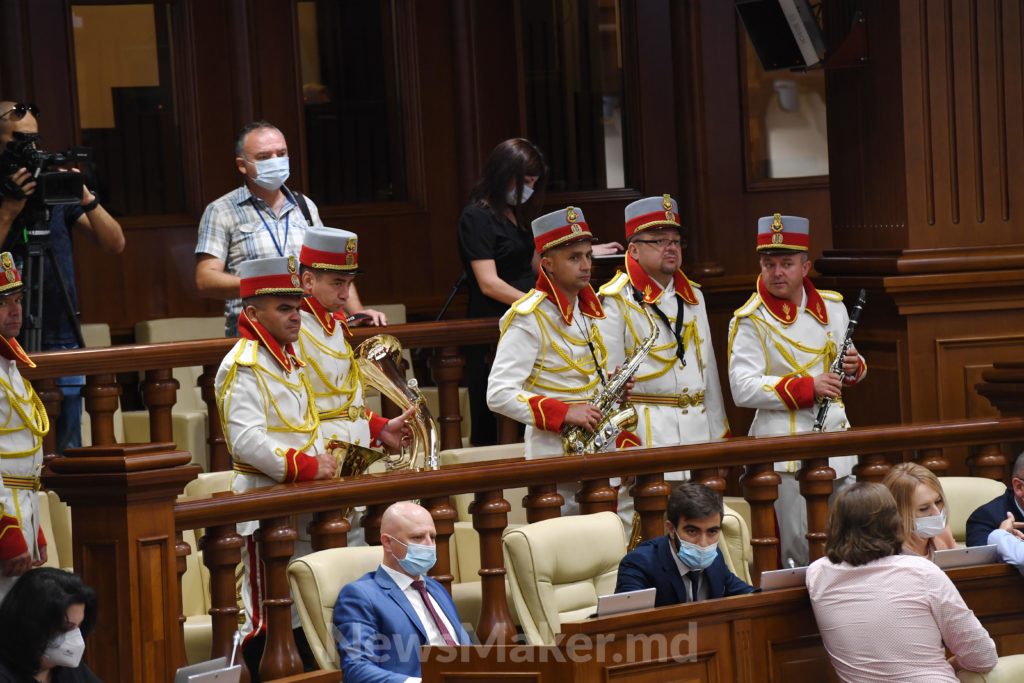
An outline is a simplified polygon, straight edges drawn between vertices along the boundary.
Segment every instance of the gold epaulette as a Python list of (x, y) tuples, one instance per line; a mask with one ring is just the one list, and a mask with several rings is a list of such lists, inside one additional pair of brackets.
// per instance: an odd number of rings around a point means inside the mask
[(251, 367), (257, 364), (258, 349), (259, 345), (257, 341), (241, 339), (236, 346), (234, 352), (234, 363), (242, 366)]
[(761, 306), (762, 302), (760, 295), (755, 291), (743, 306), (742, 306), (734, 312), (734, 317), (740, 318), (750, 316)]
[(532, 313), (536, 308), (547, 296), (542, 292), (534, 289), (511, 305), (511, 310), (519, 315), (524, 315)]
[(822, 298), (830, 301), (839, 302), (843, 302), (843, 296), (839, 293), (833, 290), (829, 290), (817, 289), (818, 292)]
[(627, 273), (619, 271), (613, 278), (599, 288), (598, 293), (599, 297), (611, 296), (615, 296), (619, 295), (623, 288), (629, 281), (629, 277)]

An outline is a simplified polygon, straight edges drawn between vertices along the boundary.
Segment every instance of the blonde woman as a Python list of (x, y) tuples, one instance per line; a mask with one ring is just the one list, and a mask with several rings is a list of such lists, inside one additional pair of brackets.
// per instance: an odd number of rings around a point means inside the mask
[(907, 462), (894, 466), (882, 482), (891, 492), (897, 504), (903, 531), (903, 553), (919, 555), (931, 559), (935, 550), (955, 548), (956, 544), (948, 524), (949, 516), (945, 497), (941, 484), (935, 474), (919, 464)]

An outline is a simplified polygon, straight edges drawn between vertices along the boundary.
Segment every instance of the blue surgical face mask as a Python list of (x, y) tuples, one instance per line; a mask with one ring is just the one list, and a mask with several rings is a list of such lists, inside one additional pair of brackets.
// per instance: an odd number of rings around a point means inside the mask
[(915, 519), (915, 534), (921, 538), (932, 538), (939, 535), (944, 531), (946, 524), (946, 520), (945, 509), (940, 514), (924, 517), (919, 517)]
[(522, 188), (521, 199), (517, 203), (515, 188), (509, 191), (506, 196), (506, 201), (510, 206), (514, 206), (518, 204), (525, 204), (531, 197), (534, 191), (533, 187), (524, 184)]
[(683, 540), (677, 536), (676, 537), (678, 544), (677, 555), (682, 563), (691, 570), (704, 570), (710, 567), (717, 555), (718, 551), (717, 543), (704, 547)]
[(411, 575), (416, 576), (424, 575), (436, 564), (436, 546), (408, 543), (404, 543), (392, 536), (393, 541), (406, 547), (407, 551), (405, 557), (400, 559), (395, 556), (395, 558), (403, 569)]
[(285, 183), (290, 174), (289, 156), (280, 156), (251, 162), (256, 170), (256, 176), (253, 180), (258, 186), (269, 191), (276, 191)]

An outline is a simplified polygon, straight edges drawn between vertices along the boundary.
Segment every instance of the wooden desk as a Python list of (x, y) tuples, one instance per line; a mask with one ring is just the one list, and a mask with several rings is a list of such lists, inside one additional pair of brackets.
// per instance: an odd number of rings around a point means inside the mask
[[(497, 680), (656, 683), (690, 681), (754, 683), (798, 681), (837, 681), (819, 636), (806, 589), (797, 588), (661, 608), (562, 625), (562, 635), (556, 647), (482, 646), (459, 648), (426, 648), (422, 673), (424, 680), (466, 683), (492, 683)], [(1007, 565), (988, 565), (949, 571), (964, 598), (995, 639), (1000, 655), (1024, 653), (1024, 613), (1017, 598), (1024, 587), (1024, 577)]]

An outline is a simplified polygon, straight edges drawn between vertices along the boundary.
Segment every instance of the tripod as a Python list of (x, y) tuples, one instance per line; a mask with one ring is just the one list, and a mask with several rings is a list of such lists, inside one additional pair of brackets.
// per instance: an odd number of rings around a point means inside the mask
[(73, 304), (64, 274), (59, 268), (50, 243), (49, 221), (51, 214), (50, 206), (32, 207), (30, 227), (26, 228), (26, 258), (24, 266), (25, 300), (25, 322), (23, 334), (25, 350), (31, 353), (41, 350), (42, 344), (44, 299), (43, 295), (44, 275), (44, 259), (48, 263), (60, 289), (63, 311), (70, 323), (77, 343), (80, 348), (85, 347), (77, 312)]

